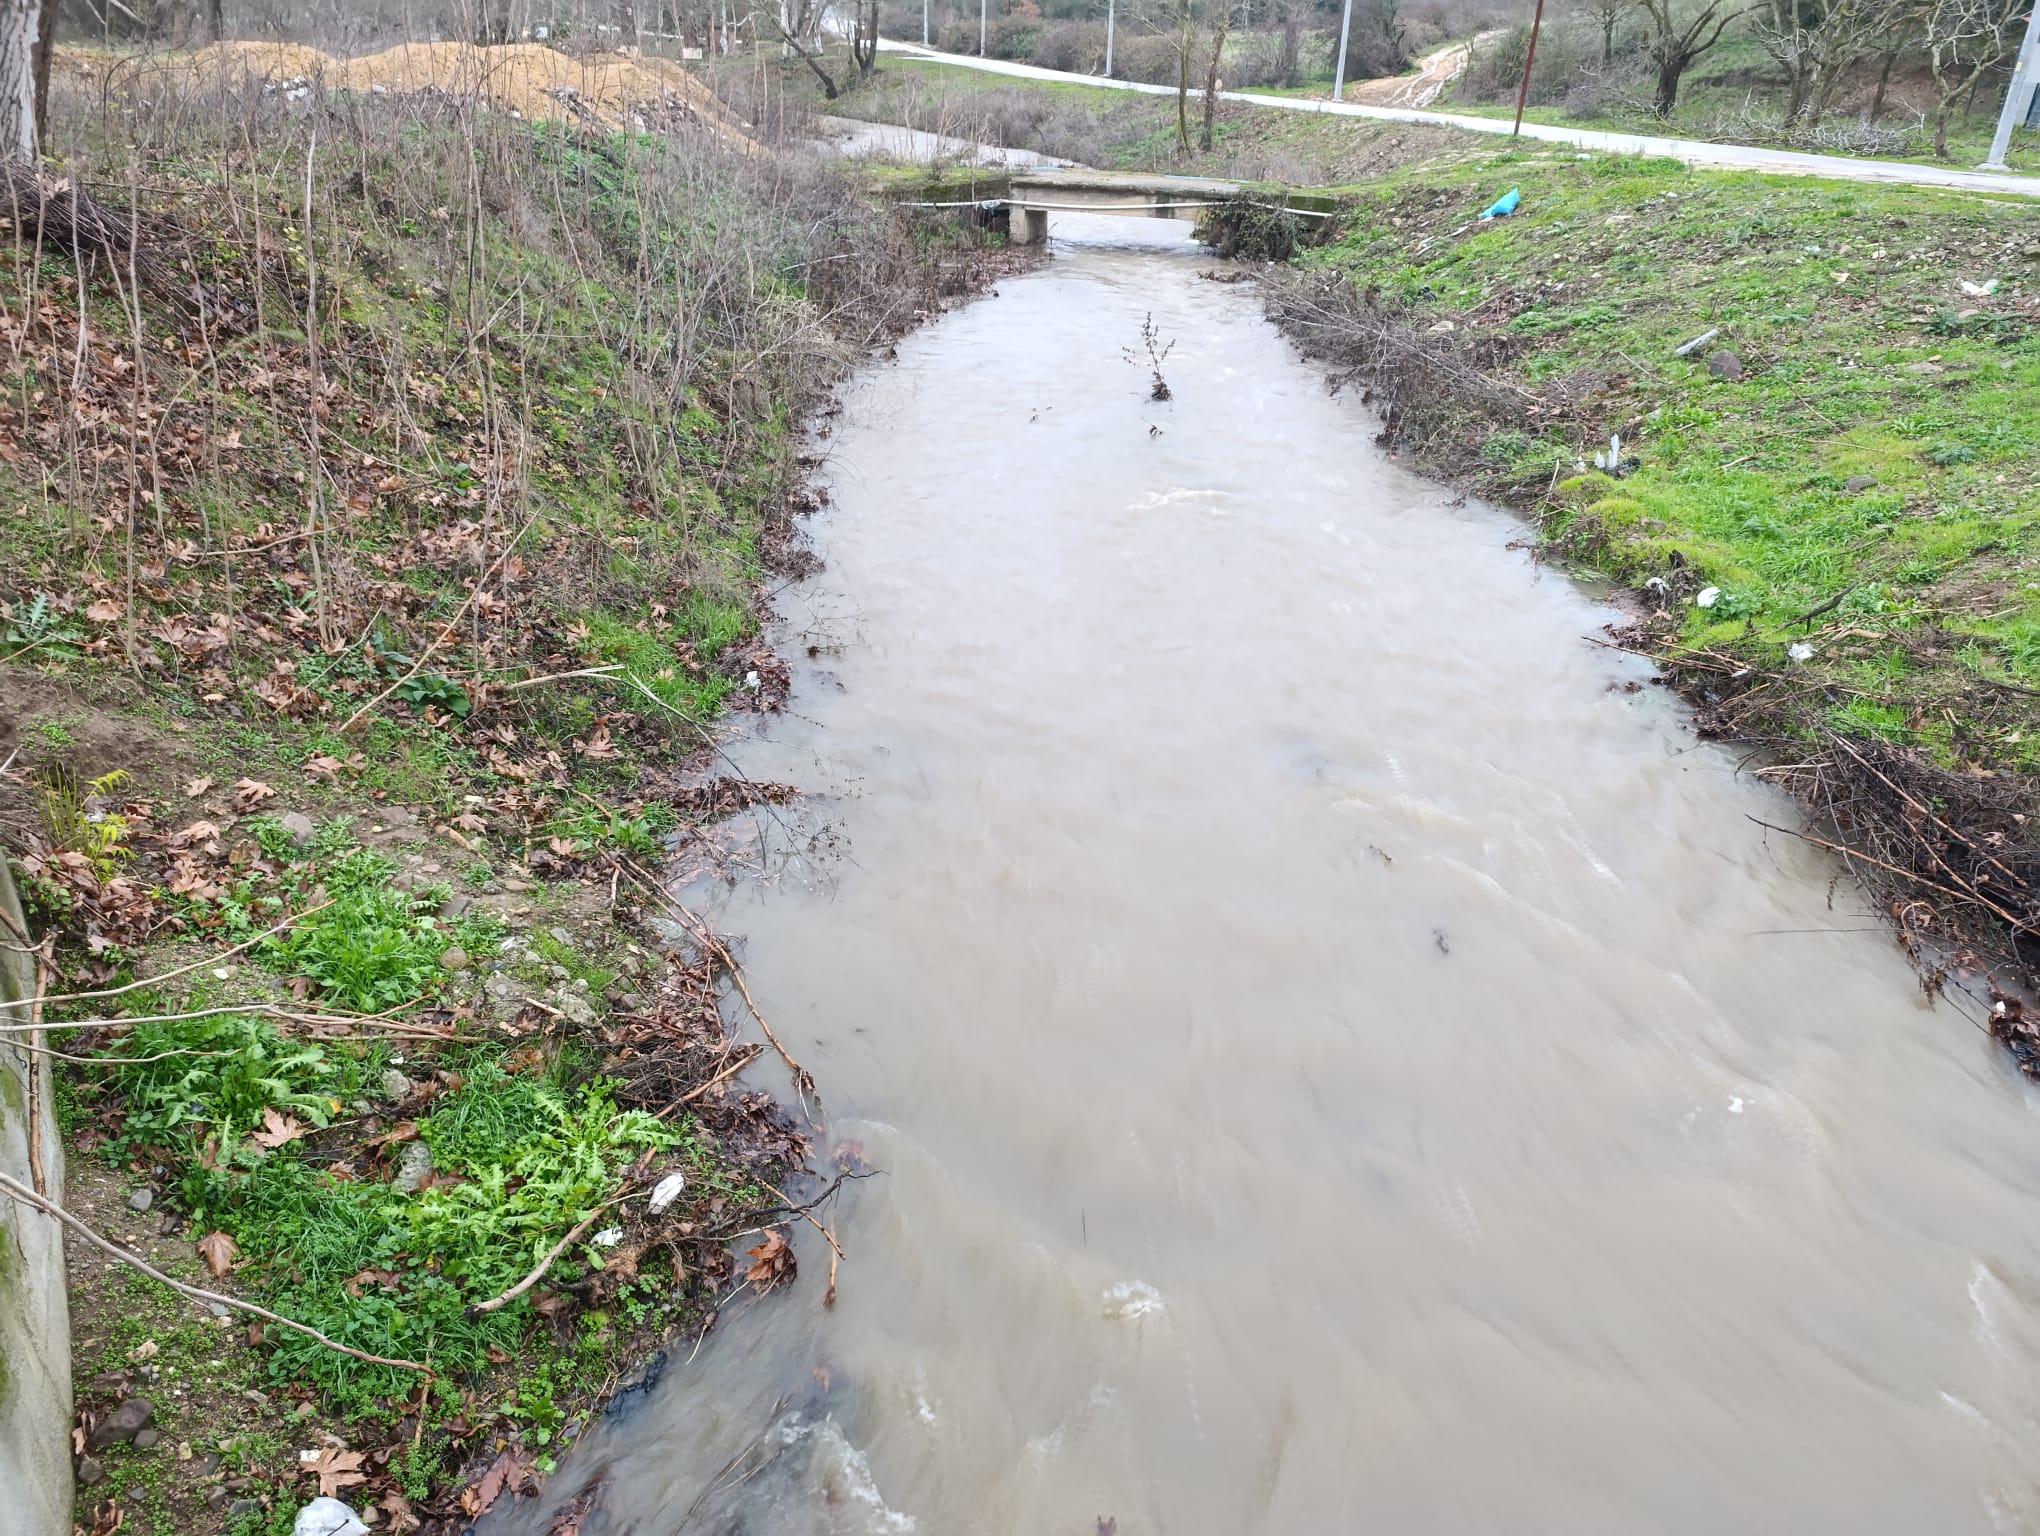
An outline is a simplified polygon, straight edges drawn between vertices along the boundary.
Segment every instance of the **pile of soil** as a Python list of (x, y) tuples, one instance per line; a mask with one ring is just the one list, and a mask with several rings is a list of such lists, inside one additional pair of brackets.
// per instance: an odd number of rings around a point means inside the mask
[(236, 83), (247, 78), (279, 84), (303, 83), (369, 94), (441, 93), (465, 101), (479, 101), (534, 121), (575, 121), (611, 132), (662, 126), (677, 117), (713, 132), (720, 141), (746, 155), (760, 150), (744, 126), (703, 83), (673, 61), (634, 53), (571, 55), (541, 44), (523, 43), (486, 47), (460, 42), (407, 43), (364, 58), (342, 59), (296, 44), (232, 41), (210, 45), (183, 63), (206, 81)]

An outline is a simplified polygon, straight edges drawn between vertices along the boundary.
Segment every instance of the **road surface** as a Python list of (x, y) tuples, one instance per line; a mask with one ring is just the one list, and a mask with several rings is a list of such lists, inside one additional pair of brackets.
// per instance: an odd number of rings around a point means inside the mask
[[(1521, 137), (1604, 153), (1668, 157), (1701, 166), (1869, 183), (1951, 189), (2040, 199), (2040, 177), (2000, 174), (1947, 167), (1822, 155), (1749, 146), (1610, 132), (1524, 122)], [(1221, 99), (1276, 109), (1458, 128), (1465, 131), (1508, 136), (1512, 125), (1505, 120), (1361, 103), (1260, 95), (1248, 92), (1219, 92)], [(1069, 83), (1155, 95), (1174, 95), (1175, 87), (1062, 72), (1009, 61), (943, 53), (915, 45), (884, 40), (884, 50), (1016, 79)]]

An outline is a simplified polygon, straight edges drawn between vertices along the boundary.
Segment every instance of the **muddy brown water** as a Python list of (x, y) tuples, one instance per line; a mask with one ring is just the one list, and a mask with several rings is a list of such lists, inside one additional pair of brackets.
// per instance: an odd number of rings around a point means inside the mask
[[(827, 1095), (829, 1130), (885, 1170), (842, 1202), (840, 1300), (823, 1310), (824, 1251), (803, 1229), (799, 1288), (731, 1306), (703, 1347), (592, 1433), (547, 1496), (493, 1530), (541, 1533), (553, 1504), (598, 1478), (608, 1490), (595, 1533), (1063, 1533), (1427, 1532), (1988, 1532), (2040, 1525), (2040, 1120), (1957, 999), (1934, 1007), (1831, 863), (1751, 822), (1792, 813), (1726, 751), (1700, 744), (1639, 664), (1584, 642), (1613, 616), (1594, 596), (1515, 549), (1519, 525), (1408, 474), (1371, 444), (1376, 423), (1297, 358), (1245, 288), (1207, 283), (1181, 225), (1059, 220), (1053, 261), (915, 334), (853, 384), (831, 442), (833, 503), (812, 525), (827, 571), (782, 597), (783, 644), (801, 651), (792, 713), (734, 749), (751, 769), (816, 791), (766, 878), (722, 890), (717, 919), (746, 937), (752, 990)], [(1164, 405), (1125, 356), (1150, 311), (1172, 351)]]

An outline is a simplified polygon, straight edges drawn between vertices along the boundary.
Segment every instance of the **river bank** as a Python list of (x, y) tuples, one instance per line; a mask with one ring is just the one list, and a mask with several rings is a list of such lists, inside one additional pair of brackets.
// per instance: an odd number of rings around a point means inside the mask
[[(717, 720), (782, 704), (787, 671), (757, 635), (761, 593), (805, 565), (792, 518), (813, 501), (800, 424), (850, 363), (1006, 269), (980, 233), (904, 221), (804, 154), (730, 156), (685, 134), (601, 134), (468, 112), (432, 95), (367, 99), (197, 84), (165, 70), (106, 102), (57, 100), (56, 135), (68, 170), (116, 212), (82, 231), (82, 282), (60, 189), (39, 243), (7, 249), (0, 541), (0, 819), (45, 965), (38, 1048), (58, 1051), (74, 1215), (215, 1302), (179, 1298), (73, 1236), (82, 1526), (162, 1533), (287, 1531), (297, 1505), (323, 1491), (378, 1510), (378, 1528), (444, 1530), (537, 1485), (612, 1390), (713, 1319), (719, 1298), (794, 1278), (783, 1230), (805, 1159), (804, 1118), (744, 1085), (749, 1060), (718, 1011), (735, 961), (660, 889), (660, 866), (676, 843), (713, 855), (723, 816), (793, 791), (728, 774)], [(326, 1342), (243, 1312), (244, 1302), (320, 1331)]]

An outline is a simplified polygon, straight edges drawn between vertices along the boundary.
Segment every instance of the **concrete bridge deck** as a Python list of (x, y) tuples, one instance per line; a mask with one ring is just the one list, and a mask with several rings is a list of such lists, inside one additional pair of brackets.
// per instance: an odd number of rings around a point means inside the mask
[(1011, 238), (1015, 244), (1038, 244), (1047, 238), (1048, 215), (1054, 211), (1079, 211), (1177, 219), (1193, 217), (1203, 207), (1247, 197), (1265, 198), (1269, 205), (1307, 217), (1325, 217), (1335, 205), (1330, 194), (1308, 189), (1272, 189), (1218, 178), (1098, 171), (1080, 168), (1040, 168), (1015, 171), (1004, 200), (1011, 212)]

